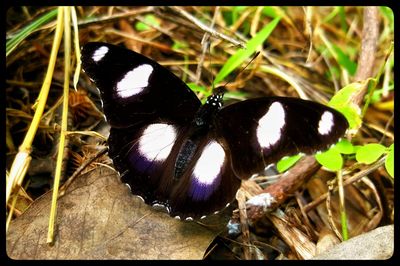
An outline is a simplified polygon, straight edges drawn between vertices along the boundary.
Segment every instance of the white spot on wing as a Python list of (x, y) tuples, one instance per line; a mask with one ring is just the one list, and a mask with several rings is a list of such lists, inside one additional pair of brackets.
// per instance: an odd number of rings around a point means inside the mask
[(266, 114), (258, 121), (257, 134), (257, 138), (259, 143), (262, 148), (269, 148), (276, 143), (277, 143), (281, 136), (282, 129), (285, 124), (285, 111), (282, 105), (278, 102), (274, 102), (269, 108)]
[(197, 182), (201, 184), (208, 185), (212, 184), (217, 177), (220, 172), (222, 167), (225, 160), (225, 153), (221, 145), (215, 141), (212, 141), (205, 147), (202, 154), (196, 163), (193, 173), (194, 173), (194, 178), (196, 178)]
[(139, 198), (141, 200), (143, 201), (141, 202), (145, 202), (144, 198), (138, 195), (133, 195)]
[(162, 204), (156, 203), (152, 205), (153, 208), (157, 210), (164, 211), (168, 212), (169, 214), (169, 212), (168, 208), (164, 205)]
[(153, 67), (148, 64), (143, 64), (126, 73), (122, 80), (117, 83), (116, 87), (116, 91), (119, 96), (123, 98), (132, 97), (130, 96), (136, 95), (142, 92), (148, 85), (150, 75), (153, 71)]
[(92, 59), (96, 62), (100, 61), (108, 52), (109, 50), (109, 48), (105, 46), (102, 46), (96, 50), (93, 54)]
[(163, 161), (168, 157), (170, 153), (176, 138), (176, 130), (172, 125), (159, 123), (160, 124), (152, 124), (147, 127), (140, 138), (139, 143), (139, 149), (140, 153), (150, 161), (156, 160), (157, 161)]
[(333, 119), (333, 115), (331, 112), (327, 111), (325, 111), (322, 115), (318, 125), (318, 131), (321, 135), (325, 135), (329, 134), (334, 124)]

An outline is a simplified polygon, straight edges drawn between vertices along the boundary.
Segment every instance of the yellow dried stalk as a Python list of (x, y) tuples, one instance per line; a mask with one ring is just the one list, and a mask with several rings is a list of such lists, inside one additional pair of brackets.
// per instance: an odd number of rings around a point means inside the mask
[(6, 203), (8, 202), (12, 192), (20, 187), (30, 163), (31, 159), (30, 152), (31, 154), (31, 146), (40, 122), (46, 103), (51, 83), (56, 61), (58, 51), (62, 37), (63, 26), (62, 13), (62, 8), (58, 14), (56, 30), (47, 71), (39, 96), (35, 103), (36, 109), (32, 122), (15, 158), (10, 170), (10, 175), (6, 185)]

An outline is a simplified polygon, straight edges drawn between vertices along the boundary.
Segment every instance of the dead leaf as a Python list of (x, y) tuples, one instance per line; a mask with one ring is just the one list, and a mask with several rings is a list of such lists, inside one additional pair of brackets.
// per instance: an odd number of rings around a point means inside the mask
[(26, 212), (11, 223), (6, 240), (6, 248), (8, 256), (14, 259), (202, 259), (207, 248), (226, 222), (219, 219), (213, 231), (194, 222), (186, 222), (177, 220), (162, 212), (155, 210), (130, 193), (129, 189), (119, 181), (119, 177), (114, 172), (104, 167), (100, 167), (93, 172), (77, 177), (68, 189), (64, 197), (59, 199), (58, 206), (56, 238), (54, 246), (49, 246), (46, 242), (51, 196), (50, 192), (36, 200)]

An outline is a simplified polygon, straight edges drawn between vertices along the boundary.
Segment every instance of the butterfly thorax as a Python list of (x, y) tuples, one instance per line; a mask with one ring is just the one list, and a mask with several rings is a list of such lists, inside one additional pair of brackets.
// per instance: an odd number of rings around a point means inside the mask
[(185, 171), (188, 165), (195, 155), (200, 143), (199, 143), (210, 130), (213, 125), (212, 119), (214, 118), (217, 112), (221, 109), (223, 105), (222, 100), (222, 94), (213, 94), (208, 97), (206, 103), (200, 107), (195, 116), (191, 124), (190, 128), (190, 132), (187, 139), (185, 141), (180, 150), (175, 163), (175, 178), (179, 179)]

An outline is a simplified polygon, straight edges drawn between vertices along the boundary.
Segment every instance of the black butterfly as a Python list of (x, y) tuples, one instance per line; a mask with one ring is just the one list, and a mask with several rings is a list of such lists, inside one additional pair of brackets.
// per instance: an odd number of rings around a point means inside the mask
[(266, 97), (247, 100), (222, 108), (223, 90), (219, 90), (208, 98), (204, 106), (183, 81), (154, 61), (142, 55), (120, 47), (104, 43), (87, 43), (82, 50), (82, 64), (85, 71), (100, 90), (104, 111), (111, 128), (109, 139), (109, 154), (123, 181), (129, 185), (133, 193), (142, 197), (147, 204), (164, 206), (171, 216), (188, 219), (201, 217), (222, 209), (233, 200), (243, 178), (244, 180), (285, 156), (300, 153), (311, 153), (325, 149), (336, 142), (344, 133), (348, 127), (348, 123), (342, 114), (332, 108), (313, 102), (295, 98), (275, 97)]

